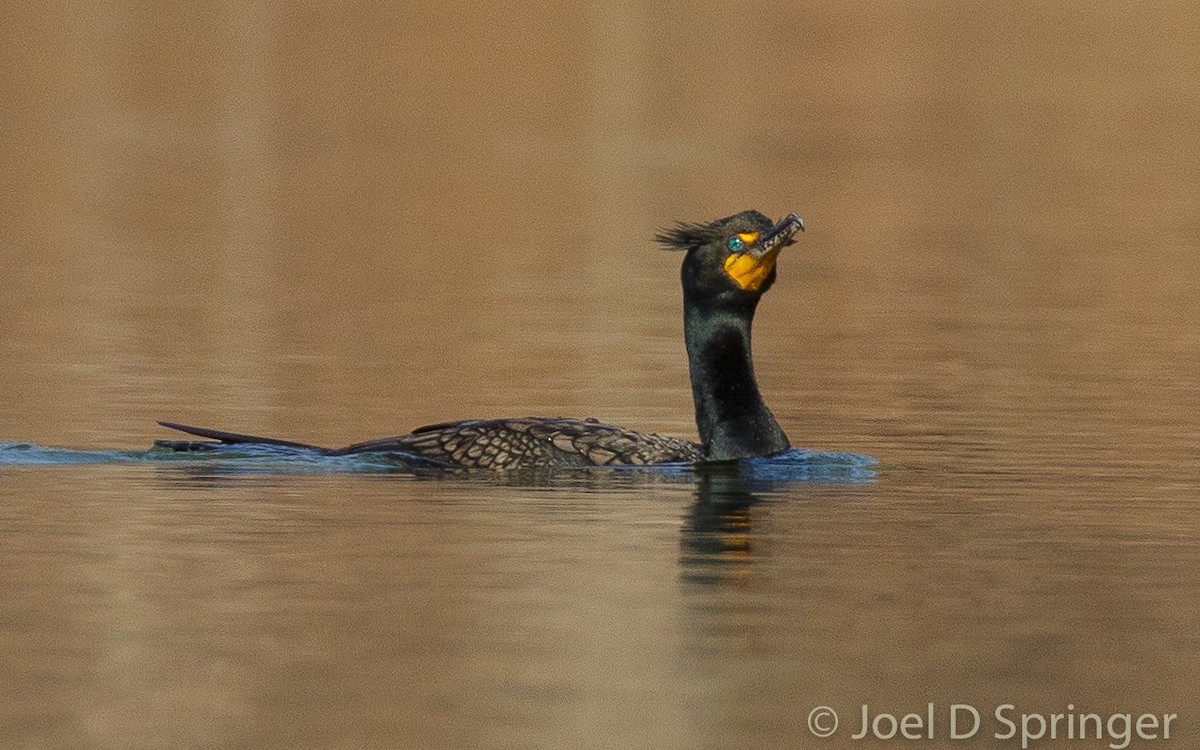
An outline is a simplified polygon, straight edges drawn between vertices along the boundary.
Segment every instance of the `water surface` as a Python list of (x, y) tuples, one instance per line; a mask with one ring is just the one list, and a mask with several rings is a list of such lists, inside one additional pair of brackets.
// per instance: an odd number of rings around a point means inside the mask
[[(1179, 713), (1169, 748), (1198, 742), (1200, 661), (1200, 423), (1198, 46), (1184, 2), (1136, 9), (1105, 2), (979, 6), (813, 3), (737, 6), (565, 5), (467, 9), (438, 5), (199, 6), (166, 14), (122, 2), (96, 13), (13, 11), (0, 69), (0, 175), (0, 746), (7, 748), (433, 748), (1020, 747), (988, 736), (967, 742), (850, 740), (861, 704), (899, 715), (959, 703), (1032, 712)], [(760, 306), (754, 339), (761, 390), (797, 447), (878, 458), (865, 472), (587, 472), (553, 477), (431, 476), (380, 467), (143, 460), (162, 418), (327, 445), (343, 445), (440, 420), (542, 414), (587, 417), (660, 433), (694, 435), (682, 340), (677, 255), (653, 249), (649, 237), (671, 221), (712, 219), (752, 207), (776, 216), (800, 210), (809, 229), (780, 259), (780, 279)], [(816, 741), (805, 719), (820, 704), (842, 714), (836, 737)]]

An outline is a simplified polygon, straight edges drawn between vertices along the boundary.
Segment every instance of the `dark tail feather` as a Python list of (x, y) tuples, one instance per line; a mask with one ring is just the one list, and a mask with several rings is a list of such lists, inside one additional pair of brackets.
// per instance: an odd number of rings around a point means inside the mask
[[(268, 445), (324, 452), (327, 450), (318, 446), (265, 437), (234, 433), (184, 425), (167, 421), (158, 421), (159, 425), (200, 437), (211, 439), (227, 445), (242, 444)], [(174, 448), (187, 444), (177, 441), (156, 441), (156, 444)]]

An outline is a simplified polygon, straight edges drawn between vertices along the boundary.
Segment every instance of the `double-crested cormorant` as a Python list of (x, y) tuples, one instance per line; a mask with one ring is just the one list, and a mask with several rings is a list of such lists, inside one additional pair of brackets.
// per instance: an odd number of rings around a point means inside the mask
[(790, 448), (789, 440), (762, 399), (754, 375), (751, 354), (751, 326), (758, 301), (776, 279), (776, 256), (805, 225), (796, 212), (775, 223), (758, 211), (747, 211), (707, 224), (682, 223), (657, 235), (656, 240), (668, 248), (686, 251), (681, 272), (684, 301), (684, 328), (700, 442), (638, 432), (583, 419), (529, 417), (449, 422), (420, 427), (409, 434), (369, 441), (336, 449), (163, 422), (167, 426), (211, 441), (155, 441), (158, 446), (181, 451), (201, 451), (232, 445), (263, 445), (310, 451), (333, 456), (369, 453), (393, 453), (444, 466), (494, 469), (731, 460), (779, 453)]

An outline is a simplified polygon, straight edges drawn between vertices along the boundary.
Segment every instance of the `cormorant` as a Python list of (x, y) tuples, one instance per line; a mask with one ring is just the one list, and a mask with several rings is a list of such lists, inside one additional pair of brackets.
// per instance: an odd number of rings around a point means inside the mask
[(158, 424), (211, 440), (201, 441), (155, 441), (158, 446), (179, 451), (201, 451), (232, 445), (277, 446), (335, 456), (368, 453), (393, 453), (441, 466), (498, 469), (536, 467), (722, 461), (777, 454), (790, 448), (788, 439), (762, 398), (755, 379), (751, 355), (751, 326), (758, 301), (775, 281), (777, 255), (805, 225), (795, 212), (776, 223), (753, 209), (706, 224), (681, 223), (656, 235), (656, 241), (667, 248), (685, 251), (681, 272), (684, 301), (684, 332), (700, 442), (629, 430), (587, 419), (529, 417), (448, 422), (420, 427), (408, 434), (331, 449), (294, 442), (187, 426), (163, 421)]

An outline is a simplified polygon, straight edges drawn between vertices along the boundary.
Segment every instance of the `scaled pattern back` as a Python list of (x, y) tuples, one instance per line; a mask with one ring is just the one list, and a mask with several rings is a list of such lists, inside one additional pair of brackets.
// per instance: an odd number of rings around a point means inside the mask
[(534, 467), (692, 462), (704, 459), (702, 448), (698, 443), (652, 433), (643, 433), (601, 423), (593, 419), (585, 419), (524, 417), (488, 420), (473, 420), (434, 424), (418, 428), (410, 434), (356, 444), (337, 451), (341, 454), (373, 452), (401, 452), (470, 468), (508, 469)]

